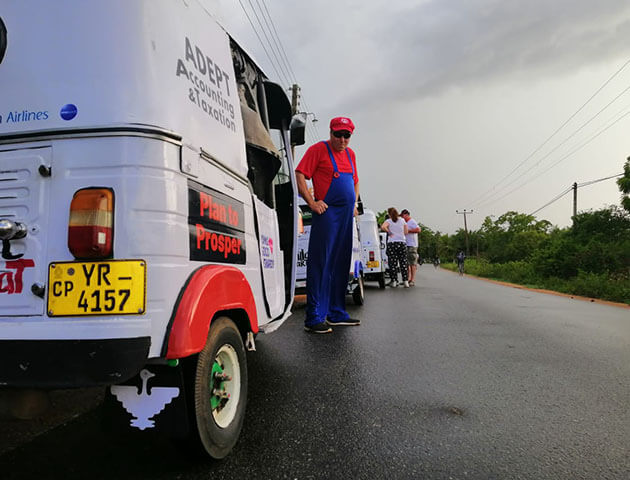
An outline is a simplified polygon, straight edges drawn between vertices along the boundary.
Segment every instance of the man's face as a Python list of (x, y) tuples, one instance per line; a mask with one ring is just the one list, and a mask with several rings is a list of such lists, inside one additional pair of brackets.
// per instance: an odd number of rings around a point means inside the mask
[(350, 140), (351, 132), (344, 130), (338, 131), (330, 131), (330, 144), (332, 149), (339, 152), (344, 150), (349, 144)]
[(408, 213), (404, 213), (406, 214), (401, 214), (401, 217), (406, 221), (404, 222), (408, 222), (411, 217), (410, 216)]

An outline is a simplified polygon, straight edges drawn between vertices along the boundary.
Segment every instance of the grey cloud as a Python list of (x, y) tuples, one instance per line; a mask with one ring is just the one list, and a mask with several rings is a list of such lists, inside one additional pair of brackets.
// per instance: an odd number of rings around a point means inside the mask
[[(380, 42), (380, 50), (371, 54), (387, 65), (382, 70), (383, 74), (357, 95), (366, 99), (373, 96), (374, 89), (398, 78), (407, 79), (390, 92), (401, 99), (407, 96), (422, 97), (438, 94), (449, 88), (508, 78), (524, 81), (568, 71), (574, 71), (588, 65), (619, 57), (625, 60), (630, 30), (630, 4), (626, 1), (547, 1), (491, 0), (472, 2), (454, 2), (435, 0), (400, 12), (394, 17), (382, 17), (374, 24), (371, 35)], [(355, 69), (362, 69), (361, 65), (354, 64)]]

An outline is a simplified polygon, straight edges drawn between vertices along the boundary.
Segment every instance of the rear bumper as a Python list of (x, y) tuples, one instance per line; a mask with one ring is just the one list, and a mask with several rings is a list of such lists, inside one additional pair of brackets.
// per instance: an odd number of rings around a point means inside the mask
[(367, 280), (377, 280), (383, 277), (384, 276), (384, 272), (379, 270), (372, 272), (368, 271), (364, 271), (364, 278)]
[(68, 340), (0, 340), (0, 386), (39, 388), (67, 388), (114, 384), (127, 380), (138, 372), (146, 363), (151, 342), (151, 338), (143, 337), (114, 339)]

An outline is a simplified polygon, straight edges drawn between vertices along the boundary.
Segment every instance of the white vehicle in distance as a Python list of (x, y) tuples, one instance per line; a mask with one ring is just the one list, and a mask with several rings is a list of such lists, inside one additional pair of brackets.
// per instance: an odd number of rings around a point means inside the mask
[[(310, 208), (300, 196), (298, 202), (303, 224), (304, 233), (298, 235), (297, 246), (296, 271), (296, 294), (306, 294), (307, 263), (308, 257), (308, 246), (312, 221), (312, 212)], [(352, 295), (353, 301), (356, 305), (363, 305), (365, 296), (364, 281), (364, 264), (362, 260), (360, 233), (358, 227), (358, 216), (353, 223), (353, 237), (352, 256), (349, 271), (347, 294)]]
[(389, 277), (389, 267), (388, 258), (386, 250), (387, 242), (387, 233), (379, 230), (380, 247), (382, 263), (383, 265), (383, 269), (385, 276)]
[(379, 233), (379, 229), (375, 213), (369, 209), (364, 209), (362, 214), (358, 217), (362, 251), (362, 259), (364, 267), (364, 281), (376, 281), (381, 289), (385, 289), (385, 267), (382, 256), (381, 249), (381, 238)]

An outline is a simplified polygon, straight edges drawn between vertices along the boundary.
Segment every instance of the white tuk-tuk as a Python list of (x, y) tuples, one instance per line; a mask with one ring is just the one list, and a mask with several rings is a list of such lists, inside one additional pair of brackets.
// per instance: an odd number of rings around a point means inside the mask
[(387, 233), (379, 230), (380, 248), (384, 274), (389, 277), (389, 267), (388, 258), (386, 250), (387, 244)]
[[(302, 294), (306, 292), (308, 248), (312, 218), (312, 211), (300, 196), (298, 199), (298, 203), (303, 223), (304, 232), (298, 236), (297, 244), (296, 285), (295, 290), (297, 294)], [(360, 234), (358, 226), (358, 216), (353, 223), (353, 242), (351, 262), (349, 268), (348, 285), (347, 294), (352, 295), (353, 301), (356, 305), (364, 305), (364, 272), (365, 266), (362, 258)]]
[(362, 251), (362, 257), (364, 268), (364, 279), (367, 281), (377, 281), (380, 289), (385, 289), (385, 267), (381, 251), (381, 239), (379, 232), (376, 216), (372, 210), (364, 209), (363, 214), (358, 217)]
[(197, 2), (125, 0), (57, 2), (34, 0), (4, 2), (0, 14), (0, 205), (0, 365), (0, 385), (17, 389), (60, 389), (102, 385), (107, 388), (105, 407), (110, 422), (142, 430), (153, 429), (200, 444), (211, 457), (225, 457), (238, 439), (245, 416), (247, 389), (246, 350), (254, 350), (254, 335), (275, 330), (290, 315), (294, 294), (297, 224), (297, 199), (290, 136), (303, 137), (303, 126), (293, 129), (291, 106), (283, 87), (270, 81), (252, 59)]

